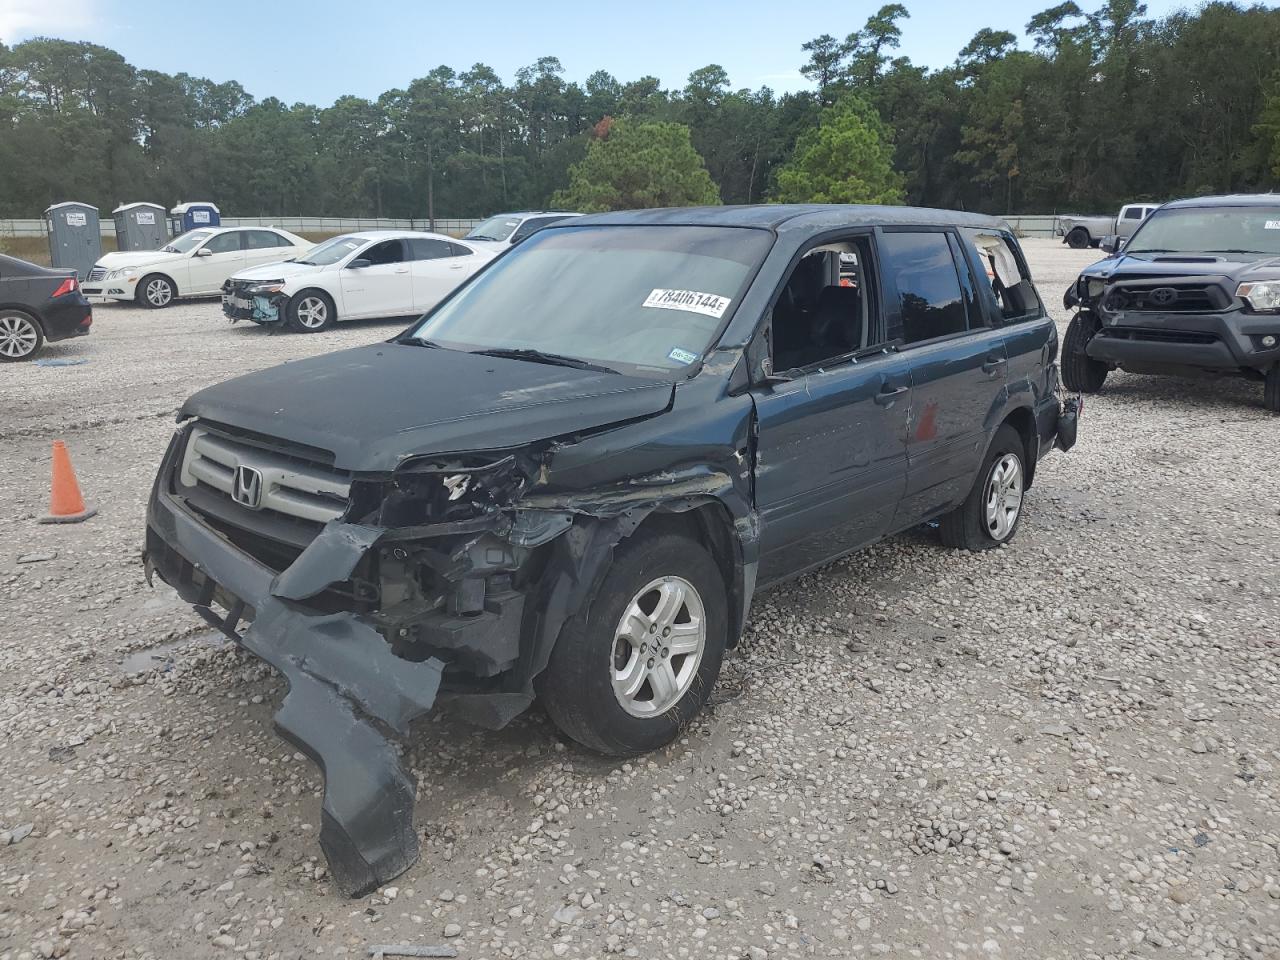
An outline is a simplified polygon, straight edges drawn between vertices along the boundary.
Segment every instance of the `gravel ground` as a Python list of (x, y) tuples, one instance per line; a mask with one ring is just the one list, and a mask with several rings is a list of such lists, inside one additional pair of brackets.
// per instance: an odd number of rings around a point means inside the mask
[[(314, 337), (227, 326), (213, 302), (155, 311), (99, 307), (92, 336), (47, 351), (90, 360), (76, 367), (7, 366), (0, 371), (0, 734), (0, 959), (365, 956), (370, 943), (451, 943), (463, 957), (919, 957), (923, 958), (1280, 957), (1280, 651), (1276, 631), (1280, 532), (1274, 468), (1278, 420), (1263, 412), (1259, 385), (1116, 376), (1088, 405), (1077, 450), (1043, 464), (1016, 543), (987, 555), (946, 553), (926, 531), (898, 537), (758, 598), (746, 639), (726, 667), (711, 709), (671, 748), (629, 764), (603, 760), (561, 740), (538, 712), (497, 734), (434, 718), (417, 726), (406, 747), (421, 784), (417, 813), (424, 858), (392, 887), (357, 902), (333, 892), (317, 847), (320, 775), (270, 730), (283, 685), (268, 668), (211, 638), (167, 588), (147, 589), (138, 562), (146, 495), (182, 396), (239, 371), (389, 336), (397, 325), (347, 325)], [(50, 440), (65, 438), (96, 517), (83, 525), (44, 528)], [(1043, 295), (1061, 323), (1060, 291), (1093, 255), (1034, 240), (1025, 244)]]

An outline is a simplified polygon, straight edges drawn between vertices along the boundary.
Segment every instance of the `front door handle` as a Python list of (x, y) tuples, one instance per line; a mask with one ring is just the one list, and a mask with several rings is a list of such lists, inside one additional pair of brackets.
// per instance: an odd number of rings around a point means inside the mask
[(400, 274), (410, 273), (408, 266), (403, 268), (397, 268), (393, 273)]
[(984, 373), (993, 374), (1001, 370), (1007, 363), (1007, 359), (1002, 357), (990, 357), (981, 365)]
[(882, 387), (880, 391), (875, 395), (874, 400), (878, 405), (889, 407), (900, 396), (910, 389), (906, 386), (899, 386), (895, 388)]

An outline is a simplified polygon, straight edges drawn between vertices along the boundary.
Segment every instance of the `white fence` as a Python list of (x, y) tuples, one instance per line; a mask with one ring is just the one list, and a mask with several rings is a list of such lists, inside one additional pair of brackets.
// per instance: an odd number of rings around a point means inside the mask
[[(359, 218), (324, 217), (222, 217), (222, 224), (228, 226), (275, 226), (297, 233), (341, 233), (359, 230), (394, 229), (429, 230), (429, 221), (424, 219)], [(1024, 215), (1005, 218), (1018, 235), (1029, 237), (1054, 237), (1058, 218), (1054, 215)], [(42, 218), (0, 220), (0, 237), (42, 236), (46, 235), (46, 224)], [(435, 231), (460, 236), (482, 221), (475, 219), (454, 219), (436, 218)], [(101, 219), (101, 231), (104, 236), (114, 236), (114, 220), (108, 215)]]

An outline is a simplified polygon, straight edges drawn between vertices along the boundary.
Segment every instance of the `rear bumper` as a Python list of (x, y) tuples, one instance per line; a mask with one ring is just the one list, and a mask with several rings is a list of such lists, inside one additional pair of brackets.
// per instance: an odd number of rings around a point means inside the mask
[[(1250, 369), (1265, 370), (1280, 361), (1280, 316), (1252, 315), (1237, 310), (1217, 314), (1156, 313), (1129, 312), (1103, 318), (1100, 330), (1089, 342), (1086, 351), (1091, 358), (1128, 369), (1148, 367), (1182, 368), (1227, 372)], [(1278, 345), (1270, 348), (1261, 345), (1263, 336), (1276, 336)]]
[(41, 311), (42, 326), (47, 341), (52, 342), (89, 334), (92, 321), (92, 305), (82, 296), (66, 296), (48, 302)]

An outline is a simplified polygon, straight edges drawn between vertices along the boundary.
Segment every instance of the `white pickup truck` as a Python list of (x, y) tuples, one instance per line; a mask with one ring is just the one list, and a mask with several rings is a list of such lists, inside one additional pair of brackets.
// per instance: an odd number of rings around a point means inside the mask
[(1072, 216), (1058, 216), (1055, 228), (1055, 234), (1063, 237), (1065, 242), (1072, 248), (1081, 249), (1092, 246), (1096, 248), (1104, 237), (1111, 235), (1127, 239), (1148, 216), (1162, 204), (1156, 203), (1134, 203), (1123, 205), (1116, 217), (1096, 216), (1092, 217)]

